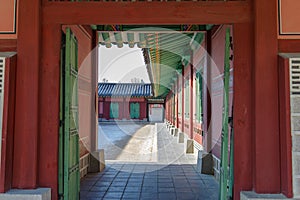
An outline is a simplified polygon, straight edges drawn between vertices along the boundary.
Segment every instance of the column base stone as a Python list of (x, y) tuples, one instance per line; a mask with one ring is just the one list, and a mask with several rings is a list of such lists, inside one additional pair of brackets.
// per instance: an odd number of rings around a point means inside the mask
[(104, 149), (100, 149), (90, 154), (90, 163), (88, 168), (88, 172), (90, 173), (94, 173), (103, 171), (104, 167), (105, 169), (105, 164)]
[(214, 174), (213, 165), (213, 158), (211, 153), (204, 152), (203, 150), (199, 150), (198, 152), (197, 165), (197, 171), (203, 174), (213, 175)]

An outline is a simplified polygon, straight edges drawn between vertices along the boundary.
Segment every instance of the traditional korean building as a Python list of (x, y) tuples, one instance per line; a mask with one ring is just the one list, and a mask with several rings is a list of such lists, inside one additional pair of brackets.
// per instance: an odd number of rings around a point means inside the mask
[[(101, 110), (98, 106), (97, 60), (98, 56), (97, 48), (99, 44), (108, 47), (115, 45), (121, 48), (123, 44), (142, 48), (153, 88), (154, 99), (162, 99), (165, 109), (164, 115), (167, 123), (177, 128), (184, 138), (197, 149), (200, 144), (209, 156), (210, 168), (221, 180), (222, 198), (229, 196), (235, 200), (246, 199), (265, 194), (281, 194), (288, 198), (300, 198), (299, 145), (300, 120), (299, 111), (300, 79), (299, 75), (300, 51), (299, 0), (167, 1), (62, 1), (40, 0), (2, 0), (0, 8), (0, 111), (1, 127), (0, 198), (16, 198), (20, 195), (26, 199), (32, 199), (32, 191), (42, 194), (48, 199), (73, 200), (79, 198), (80, 158), (97, 152), (96, 140), (98, 115)], [(146, 102), (140, 102), (140, 112), (132, 112), (132, 117), (142, 120), (148, 117), (141, 112), (141, 104)], [(120, 118), (120, 102), (119, 111), (113, 103), (112, 118), (118, 112)], [(204, 49), (212, 59), (204, 59)], [(137, 104), (132, 104), (132, 110), (137, 110)], [(213, 65), (218, 69), (218, 73), (212, 70)], [(140, 32), (131, 30), (141, 28)], [(130, 116), (130, 104), (128, 110)]]
[(119, 120), (126, 121), (130, 120), (141, 121), (148, 121), (148, 104), (147, 99), (153, 96), (151, 84), (137, 83), (98, 83), (98, 113), (99, 121), (114, 121)]

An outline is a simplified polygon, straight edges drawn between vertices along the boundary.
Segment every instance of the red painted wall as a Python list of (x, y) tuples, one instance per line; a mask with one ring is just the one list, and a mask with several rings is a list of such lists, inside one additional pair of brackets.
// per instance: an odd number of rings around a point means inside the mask
[(121, 120), (123, 119), (130, 120), (130, 103), (140, 102), (140, 116), (139, 120), (143, 120), (146, 118), (148, 118), (147, 109), (147, 100), (144, 98), (135, 98), (137, 97), (129, 98), (113, 98), (107, 97), (105, 98), (99, 97), (99, 102), (98, 100), (99, 105), (98, 106), (100, 111), (101, 108), (100, 101), (104, 101), (103, 104), (103, 115), (102, 119), (109, 120), (110, 120), (110, 103), (113, 102), (118, 102), (119, 104), (119, 118), (117, 119)]

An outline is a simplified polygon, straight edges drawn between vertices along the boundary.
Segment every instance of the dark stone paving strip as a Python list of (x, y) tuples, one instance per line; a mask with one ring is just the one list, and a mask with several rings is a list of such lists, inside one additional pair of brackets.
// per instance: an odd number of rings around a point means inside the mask
[[(103, 172), (94, 174), (89, 174), (81, 180), (81, 200), (124, 199), (128, 199), (157, 200), (155, 199), (172, 200), (218, 200), (218, 184), (213, 177), (209, 175), (199, 174), (196, 170), (196, 166), (187, 162), (190, 158), (184, 154), (178, 161), (172, 162), (174, 164), (159, 163), (132, 163), (108, 162), (106, 168)], [(168, 160), (172, 161), (176, 156), (169, 152), (176, 152), (178, 149), (178, 144), (174, 144), (174, 140), (164, 129), (160, 127), (158, 135), (158, 148), (163, 148), (166, 144), (171, 150), (159, 151), (163, 155), (158, 155), (159, 160), (164, 161)]]
[[(113, 178), (109, 172), (109, 171), (113, 169), (116, 164), (108, 165), (107, 169), (100, 173), (102, 175), (97, 174), (97, 179), (91, 179), (90, 175), (81, 181), (81, 200), (118, 199), (173, 199), (187, 199), (218, 200), (218, 184), (212, 176), (204, 175), (197, 173), (194, 165), (182, 165), (184, 166), (170, 165), (156, 171), (140, 173), (126, 173), (119, 171)], [(173, 170), (181, 170), (189, 173), (172, 173)]]

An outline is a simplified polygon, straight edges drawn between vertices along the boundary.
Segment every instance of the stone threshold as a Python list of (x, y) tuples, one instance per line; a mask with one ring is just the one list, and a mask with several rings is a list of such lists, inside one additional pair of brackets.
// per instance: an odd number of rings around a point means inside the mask
[(51, 200), (51, 189), (49, 188), (38, 188), (36, 189), (13, 189), (8, 191), (8, 192), (0, 194), (0, 200)]
[(288, 198), (282, 194), (258, 194), (252, 191), (242, 191), (240, 195), (240, 200), (269, 200), (273, 199), (272, 200), (280, 199), (284, 200), (282, 199), (290, 199), (292, 198)]

